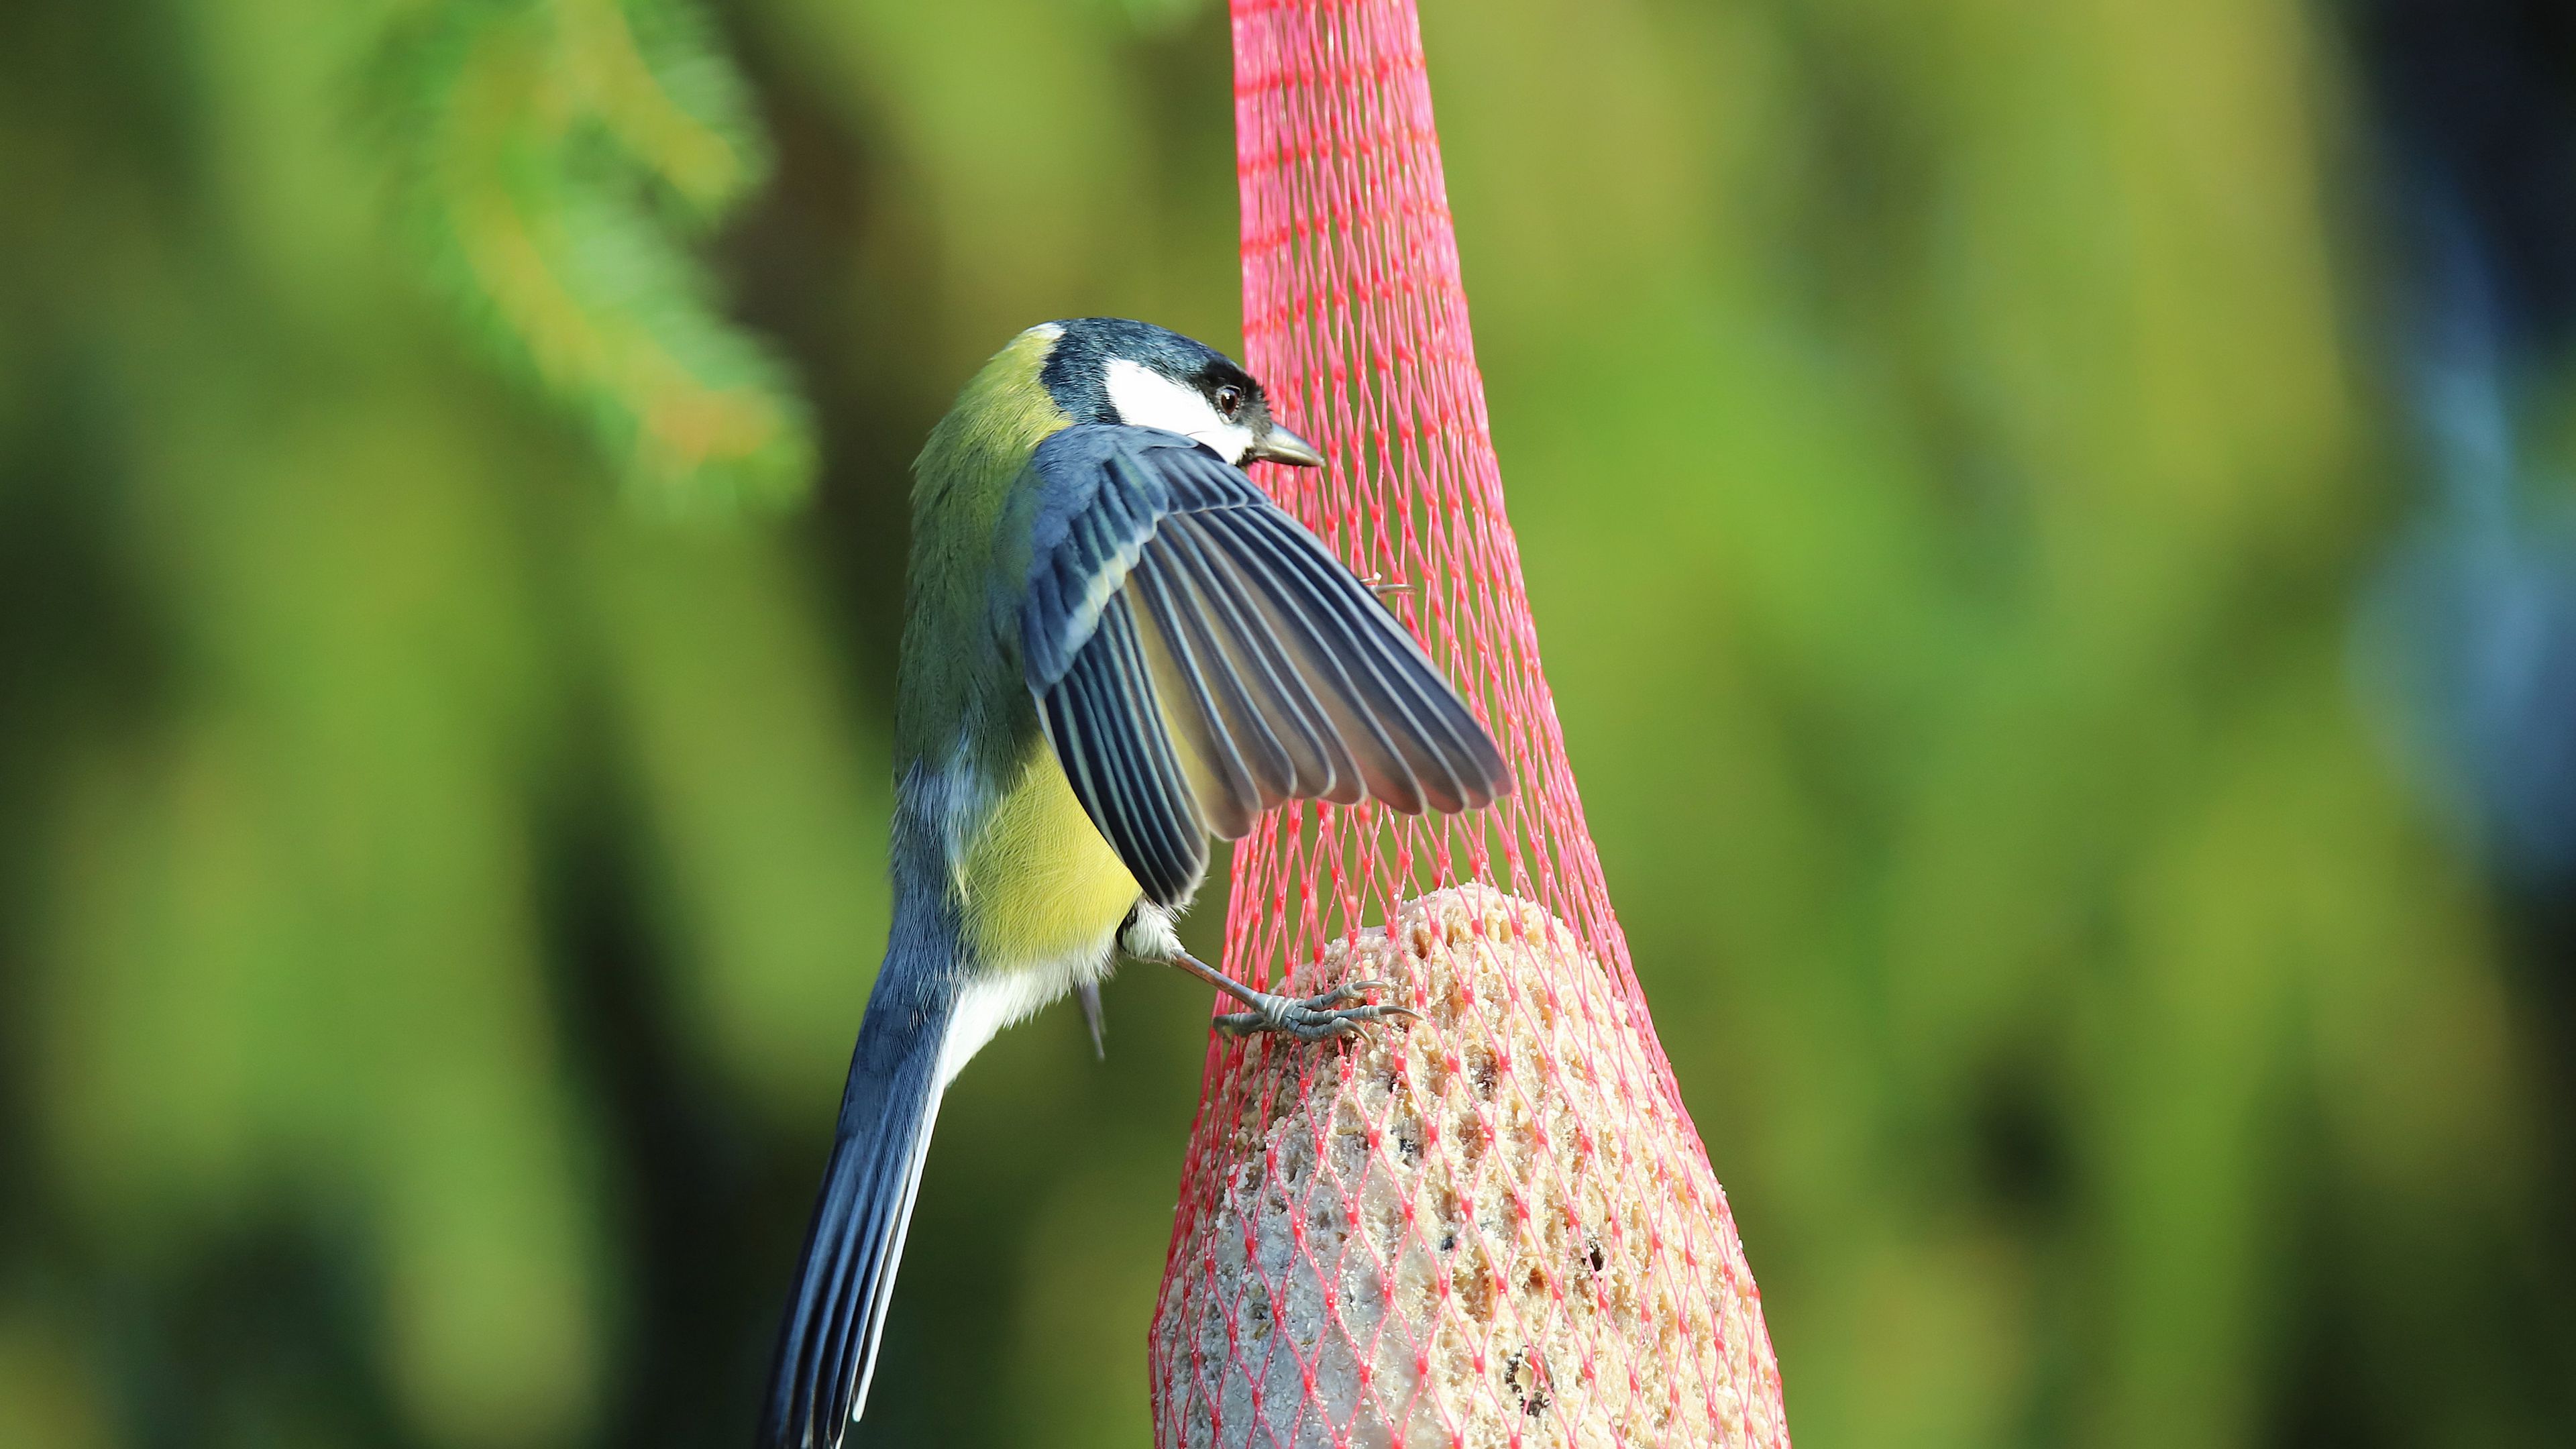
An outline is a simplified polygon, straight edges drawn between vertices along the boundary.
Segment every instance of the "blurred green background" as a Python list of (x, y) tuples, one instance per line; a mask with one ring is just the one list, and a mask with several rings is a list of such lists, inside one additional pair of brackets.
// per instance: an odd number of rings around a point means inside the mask
[[(888, 718), (909, 457), (964, 375), (1014, 329), (1050, 316), (1125, 313), (1238, 345), (1228, 30), (1210, 0), (21, 0), (0, 8), (0, 1445), (493, 1448), (743, 1443), (883, 929)], [(2411, 497), (2370, 182), (2380, 144), (2343, 9), (2288, 0), (1424, 0), (1426, 37), (1494, 423), (1559, 707), (1642, 979), (1751, 1251), (1803, 1446), (2538, 1445), (2576, 1441), (2576, 1274), (2563, 921), (2412, 790), (2354, 668), (2353, 613)], [(1142, 1444), (1145, 1336), (1204, 1046), (1205, 992), (1132, 967), (1110, 987), (1105, 1065), (1067, 1008), (1005, 1035), (943, 1112), (863, 1444)]]

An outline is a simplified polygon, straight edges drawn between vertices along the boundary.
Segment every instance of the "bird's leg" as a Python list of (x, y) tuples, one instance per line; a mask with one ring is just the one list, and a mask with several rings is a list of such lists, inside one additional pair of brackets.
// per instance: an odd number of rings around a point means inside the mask
[(1383, 601), (1393, 596), (1411, 591), (1412, 585), (1402, 581), (1390, 581), (1375, 573), (1360, 576), (1360, 581)]
[(1346, 982), (1324, 993), (1303, 1000), (1257, 990), (1239, 983), (1185, 951), (1174, 948), (1166, 962), (1196, 976), (1248, 1006), (1250, 1010), (1218, 1016), (1213, 1020), (1218, 1029), (1240, 1036), (1265, 1031), (1281, 1032), (1305, 1041), (1320, 1041), (1357, 1033), (1364, 1025), (1397, 1017), (1418, 1021), (1419, 1014), (1401, 1006), (1371, 1002), (1350, 1007), (1343, 1003), (1363, 1001), (1368, 992), (1391, 989), (1388, 983), (1375, 981)]

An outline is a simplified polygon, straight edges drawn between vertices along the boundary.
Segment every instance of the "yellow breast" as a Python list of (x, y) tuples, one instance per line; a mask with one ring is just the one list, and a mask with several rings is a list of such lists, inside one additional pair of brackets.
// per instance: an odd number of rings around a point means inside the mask
[(969, 847), (960, 872), (966, 931), (985, 964), (1004, 970), (1039, 966), (1098, 946), (1138, 900), (1141, 888), (1083, 810), (1050, 746), (1040, 738)]

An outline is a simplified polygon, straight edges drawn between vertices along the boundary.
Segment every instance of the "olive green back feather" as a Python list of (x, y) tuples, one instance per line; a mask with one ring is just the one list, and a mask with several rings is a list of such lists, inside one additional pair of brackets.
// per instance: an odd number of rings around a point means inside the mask
[(1013, 490), (1038, 442), (1069, 422), (1041, 382), (1040, 372), (1056, 338), (1051, 327), (1024, 331), (982, 367), (931, 435), (915, 466), (913, 525), (897, 736), (899, 766), (921, 758), (940, 764), (961, 724), (975, 761), (998, 776), (1036, 725), (1006, 616), (998, 621), (993, 594), (996, 580), (1025, 580), (1027, 540), (1003, 528)]

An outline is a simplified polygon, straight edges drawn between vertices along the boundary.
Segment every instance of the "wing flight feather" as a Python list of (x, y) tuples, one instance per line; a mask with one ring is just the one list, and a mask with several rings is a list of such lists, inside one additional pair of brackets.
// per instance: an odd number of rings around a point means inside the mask
[(1079, 801), (1153, 901), (1184, 903), (1206, 869), (1209, 835), (1239, 839), (1262, 811), (1289, 799), (1318, 798), (1348, 804), (1373, 797), (1403, 812), (1482, 808), (1511, 788), (1501, 753), (1410, 635), (1346, 566), (1235, 469), (1184, 437), (1143, 428), (1078, 426), (1049, 437), (1032, 462), (1036, 500), (1031, 571), (1019, 610), (1024, 666), (1045, 730)]

